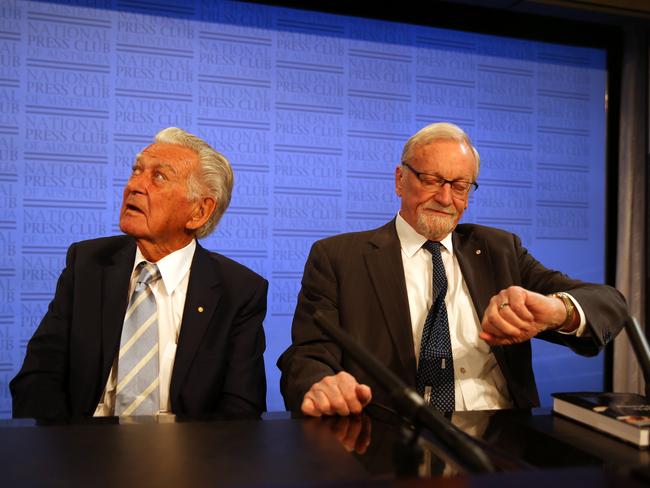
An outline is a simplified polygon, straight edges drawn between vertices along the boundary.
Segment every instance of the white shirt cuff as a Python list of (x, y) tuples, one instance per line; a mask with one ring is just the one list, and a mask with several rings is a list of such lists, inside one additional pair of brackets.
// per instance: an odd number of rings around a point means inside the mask
[(580, 319), (580, 323), (578, 327), (574, 331), (566, 332), (561, 330), (557, 330), (558, 333), (566, 335), (574, 335), (580, 338), (584, 334), (586, 327), (586, 318), (583, 310), (580, 305), (574, 297), (570, 294), (565, 292), (574, 305), (579, 314)]

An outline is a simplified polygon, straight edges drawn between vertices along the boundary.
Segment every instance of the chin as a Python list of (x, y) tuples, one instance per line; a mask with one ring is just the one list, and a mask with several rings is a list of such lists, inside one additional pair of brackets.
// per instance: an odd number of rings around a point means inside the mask
[(133, 222), (129, 222), (128, 219), (121, 219), (119, 223), (119, 227), (122, 232), (135, 238), (136, 238), (143, 233), (137, 224)]
[(419, 214), (417, 221), (417, 231), (428, 239), (433, 241), (437, 241), (441, 240), (454, 230), (457, 221), (452, 217), (445, 217)]

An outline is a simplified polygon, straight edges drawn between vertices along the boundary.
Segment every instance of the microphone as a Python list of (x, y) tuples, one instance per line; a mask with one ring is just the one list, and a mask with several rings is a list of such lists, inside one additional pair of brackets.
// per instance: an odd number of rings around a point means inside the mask
[(650, 400), (650, 348), (647, 339), (635, 317), (631, 316), (631, 319), (626, 322), (625, 326), (628, 337), (635, 353), (636, 358), (640, 366), (643, 373), (645, 384), (645, 396), (646, 400)]
[[(314, 321), (321, 330), (329, 336), (367, 372), (375, 381), (383, 386), (393, 397), (400, 414), (414, 422), (414, 424), (423, 426), (436, 436), (439, 441), (464, 464), (467, 471), (475, 473), (495, 472), (495, 468), (483, 449), (472, 439), (454, 425), (440, 412), (427, 406), (421, 396), (414, 390), (407, 385), (396, 375), (355, 340), (340, 328), (332, 325), (333, 320), (328, 320), (324, 311), (320, 310), (314, 314)], [(336, 312), (327, 312), (331, 315)]]

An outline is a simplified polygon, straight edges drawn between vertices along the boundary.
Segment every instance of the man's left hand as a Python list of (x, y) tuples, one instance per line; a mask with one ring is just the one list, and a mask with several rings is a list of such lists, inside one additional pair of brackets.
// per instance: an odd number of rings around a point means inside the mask
[(488, 306), (485, 311), (481, 324), (483, 331), (478, 335), (490, 345), (507, 345), (520, 343), (529, 340), (545, 330), (556, 329), (566, 321), (566, 307), (560, 298), (545, 296), (517, 286), (511, 286), (492, 297)]

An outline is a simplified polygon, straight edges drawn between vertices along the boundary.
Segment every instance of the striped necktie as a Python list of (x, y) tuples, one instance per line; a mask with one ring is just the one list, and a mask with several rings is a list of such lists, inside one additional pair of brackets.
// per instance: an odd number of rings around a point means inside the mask
[(118, 372), (116, 395), (115, 415), (125, 416), (134, 415), (153, 415), (159, 411), (159, 373), (157, 304), (150, 285), (162, 277), (156, 264), (141, 261), (137, 268), (140, 272), (127, 309), (121, 337), (117, 366)]
[(448, 285), (444, 265), (442, 260), (439, 242), (428, 241), (422, 246), (432, 254), (433, 276), (433, 302), (425, 321), (422, 337), (416, 382), (417, 390), (424, 398), (426, 403), (443, 412), (453, 412), (455, 403), (453, 359), (451, 348), (448, 319), (445, 300)]

